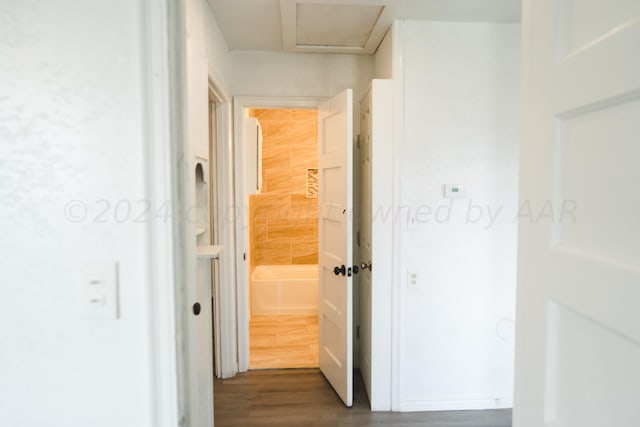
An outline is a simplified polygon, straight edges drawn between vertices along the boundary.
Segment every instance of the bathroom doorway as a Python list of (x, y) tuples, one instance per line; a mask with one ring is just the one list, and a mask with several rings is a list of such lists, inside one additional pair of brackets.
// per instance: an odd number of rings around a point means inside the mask
[[(313, 223), (313, 234), (317, 236), (317, 264), (305, 264), (319, 273), (312, 278), (304, 276), (297, 264), (273, 264), (286, 267), (285, 277), (294, 276), (294, 282), (312, 280), (317, 290), (306, 295), (319, 298), (312, 303), (312, 311), (319, 320), (317, 337), (318, 359), (317, 365), (347, 406), (352, 406), (353, 370), (357, 352), (358, 318), (358, 291), (356, 270), (353, 258), (355, 237), (352, 216), (358, 217), (357, 205), (353, 203), (352, 194), (359, 191), (353, 183), (356, 146), (353, 142), (354, 107), (352, 89), (346, 89), (331, 98), (300, 98), (234, 97), (234, 158), (236, 206), (236, 279), (236, 329), (222, 328), (237, 337), (237, 372), (245, 372), (250, 369), (250, 324), (262, 297), (251, 296), (250, 274), (266, 270), (252, 277), (260, 281), (266, 275), (268, 279), (274, 279), (273, 266), (255, 271), (258, 265), (251, 266), (253, 249), (250, 234), (251, 221), (258, 213), (250, 208), (250, 196), (262, 193), (262, 187), (269, 188), (269, 171), (259, 171), (264, 162), (259, 157), (262, 132), (252, 110), (312, 110), (318, 114), (314, 124), (314, 137), (317, 130), (317, 175), (314, 167), (304, 167), (303, 184), (305, 197), (315, 198), (313, 182), (319, 183), (317, 193), (317, 213), (310, 216), (314, 219), (293, 229), (297, 231), (289, 246), (290, 262), (294, 262), (291, 247), (301, 240), (301, 233), (308, 233)], [(285, 284), (280, 283), (275, 292), (261, 294), (288, 298), (294, 294), (291, 290), (283, 291)], [(292, 209), (291, 196), (288, 203), (277, 207), (286, 209), (287, 215), (300, 218), (302, 214)], [(287, 170), (286, 174), (282, 170), (273, 175), (284, 175), (290, 182), (301, 182), (299, 176)], [(267, 236), (273, 237), (289, 226), (273, 223), (277, 227), (266, 231)], [(297, 163), (290, 153), (288, 158), (289, 168)], [(292, 126), (283, 126), (283, 132), (292, 132)], [(285, 316), (295, 313), (285, 307)], [(274, 248), (273, 252), (285, 253), (282, 248)], [(282, 355), (281, 345), (275, 345), (276, 350)], [(267, 182), (261, 184), (258, 177), (264, 177)], [(306, 306), (298, 300), (293, 306)], [(269, 156), (265, 155), (265, 164)]]
[(245, 136), (248, 175), (246, 182), (248, 213), (247, 217), (248, 227), (247, 274), (249, 289), (249, 369), (312, 368), (318, 367), (318, 187), (317, 178), (318, 152), (317, 129), (318, 117), (316, 109), (264, 108), (246, 109), (247, 121)]

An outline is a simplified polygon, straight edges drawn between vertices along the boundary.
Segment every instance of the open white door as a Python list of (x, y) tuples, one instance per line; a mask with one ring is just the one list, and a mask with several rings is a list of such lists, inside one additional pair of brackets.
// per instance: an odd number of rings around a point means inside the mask
[(361, 163), (360, 232), (360, 343), (360, 368), (365, 388), (368, 394), (372, 411), (391, 411), (391, 306), (392, 294), (391, 290), (392, 276), (391, 268), (392, 250), (392, 223), (386, 220), (385, 215), (380, 215), (392, 206), (393, 161), (392, 144), (392, 80), (373, 79), (369, 90), (360, 103), (360, 159)]
[(551, 1), (525, 0), (523, 25), (524, 67), (524, 127), (521, 159), (517, 342), (514, 426), (605, 426), (628, 427), (640, 425), (640, 253), (640, 197), (636, 187), (640, 181), (640, 55), (640, 1), (605, 1), (597, 0)]
[(351, 89), (347, 89), (320, 106), (318, 114), (319, 176), (319, 328), (319, 358), (321, 371), (347, 406), (352, 406), (353, 391), (352, 318), (352, 222), (350, 216), (352, 212), (352, 177), (353, 97)]

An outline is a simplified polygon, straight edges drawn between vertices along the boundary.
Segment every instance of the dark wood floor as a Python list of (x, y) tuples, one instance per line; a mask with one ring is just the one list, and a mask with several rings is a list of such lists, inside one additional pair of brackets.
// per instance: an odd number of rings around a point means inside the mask
[(511, 427), (511, 410), (462, 411), (407, 413), (370, 412), (365, 390), (358, 374), (355, 383), (354, 404), (352, 408), (346, 408), (317, 369), (301, 369), (299, 370), (280, 370), (250, 371), (227, 380), (216, 380), (214, 385), (215, 403), (215, 427), (241, 426), (245, 427), (260, 426), (294, 427), (334, 427), (338, 426), (361, 427), (371, 426), (418, 427)]

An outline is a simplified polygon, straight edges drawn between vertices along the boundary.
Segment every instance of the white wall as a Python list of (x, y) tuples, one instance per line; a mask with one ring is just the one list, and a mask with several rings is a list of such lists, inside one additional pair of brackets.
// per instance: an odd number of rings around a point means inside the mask
[(393, 27), (390, 27), (387, 33), (384, 37), (374, 55), (374, 78), (379, 79), (390, 79), (394, 76), (392, 74), (393, 58)]
[(191, 153), (203, 157), (208, 157), (208, 80), (210, 74), (222, 88), (229, 92), (230, 88), (230, 78), (231, 72), (227, 45), (206, 0), (186, 0), (187, 63), (187, 87), (188, 107), (187, 118)]
[[(407, 21), (401, 24), (402, 37), (394, 54), (403, 59), (401, 76), (404, 114), (400, 203), (412, 211), (411, 221), (403, 221), (399, 258), (400, 343), (399, 410), (471, 409), (510, 406), (512, 398), (514, 345), (512, 321), (515, 317), (516, 227), (512, 220), (516, 211), (517, 189), (519, 24), (458, 23)], [(466, 185), (466, 198), (454, 200), (449, 220), (445, 219), (450, 200), (443, 198), (443, 187), (446, 183)], [(469, 203), (479, 206), (471, 214), (483, 213), (478, 223), (466, 222)], [(498, 209), (502, 209), (494, 224), (489, 226), (488, 208), (494, 216)], [(417, 274), (417, 285), (409, 285), (409, 274)], [(497, 328), (507, 339), (498, 338)], [(432, 212), (440, 208), (438, 217)]]
[[(148, 240), (149, 224), (133, 220), (141, 213), (148, 195), (145, 185), (144, 82), (144, 33), (141, 1), (117, 0), (101, 1), (51, 0), (43, 1), (0, 1), (0, 44), (3, 56), (0, 66), (3, 96), (0, 100), (0, 298), (0, 426), (153, 426), (152, 415), (152, 364), (149, 312), (150, 288)], [(89, 278), (82, 273), (91, 260), (107, 270), (112, 279), (118, 262), (120, 318), (116, 320), (86, 318), (81, 314), (82, 292)]]
[(230, 55), (233, 78), (231, 90), (234, 95), (258, 96), (326, 97), (331, 97), (346, 88), (354, 88), (354, 99), (359, 100), (364, 94), (372, 78), (373, 57), (366, 55), (336, 54), (312, 54), (265, 52), (250, 52), (232, 51)]

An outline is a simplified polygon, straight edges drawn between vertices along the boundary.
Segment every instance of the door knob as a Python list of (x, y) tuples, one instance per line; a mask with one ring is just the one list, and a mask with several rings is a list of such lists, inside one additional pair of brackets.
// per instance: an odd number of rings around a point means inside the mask
[(361, 269), (366, 270), (364, 269), (369, 269), (370, 272), (372, 268), (372, 264), (370, 260), (368, 263), (362, 262), (360, 266)]
[(337, 267), (339, 266), (334, 267), (333, 271), (335, 275), (340, 275), (345, 276), (346, 274), (346, 269), (345, 265), (340, 266), (342, 267)]
[(360, 269), (359, 269), (358, 265), (354, 265), (352, 269), (353, 273), (353, 274), (357, 274), (358, 273)]

